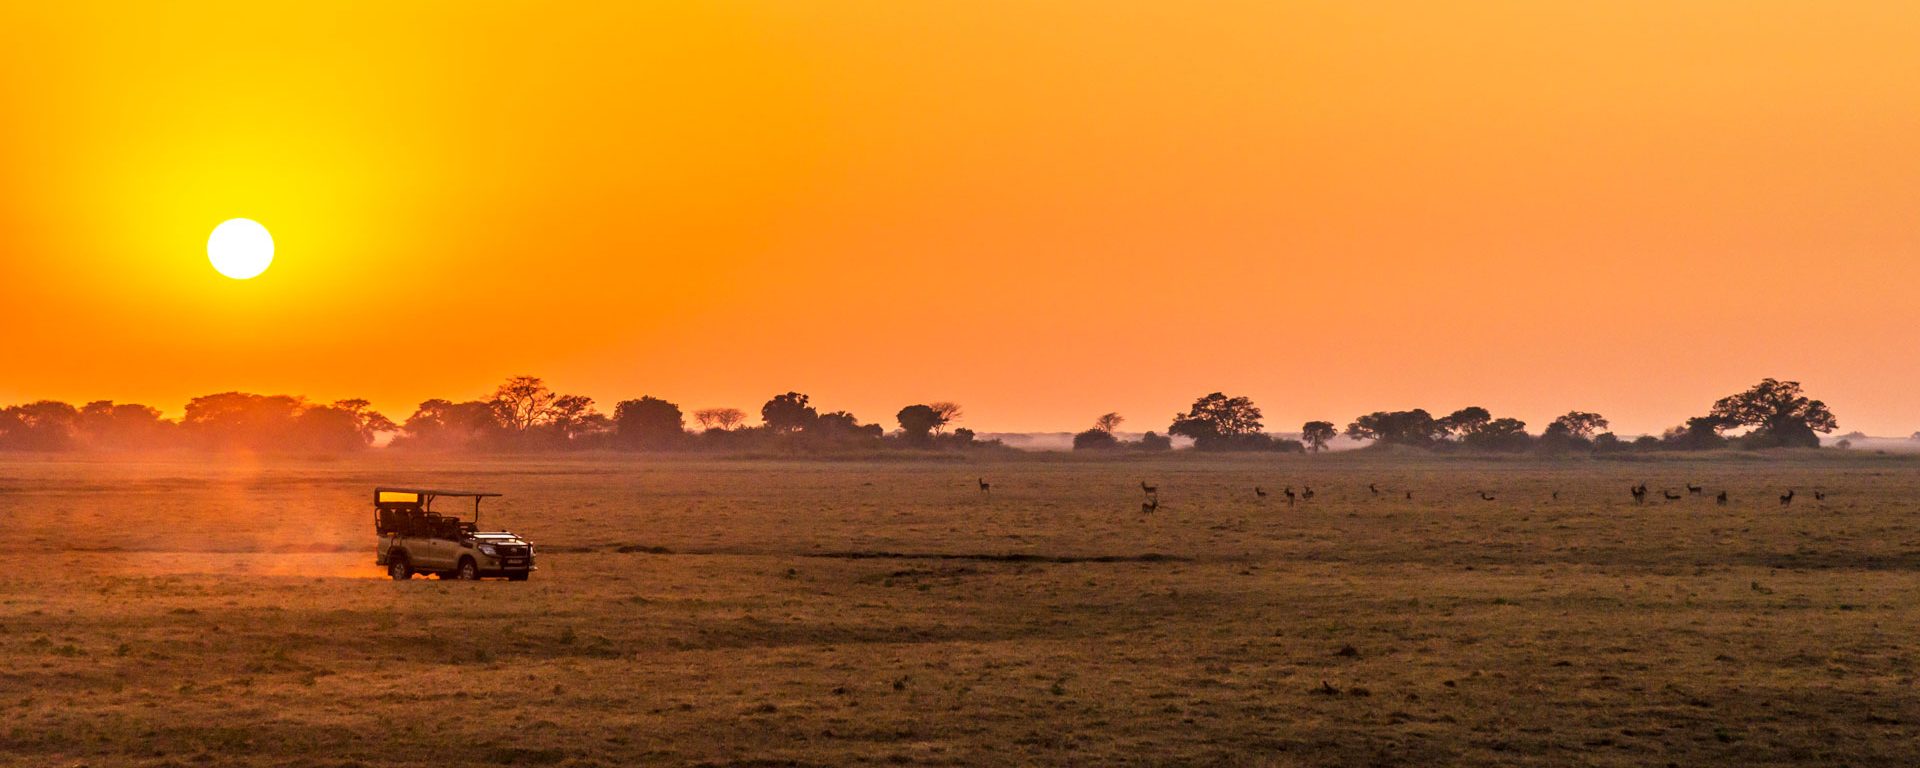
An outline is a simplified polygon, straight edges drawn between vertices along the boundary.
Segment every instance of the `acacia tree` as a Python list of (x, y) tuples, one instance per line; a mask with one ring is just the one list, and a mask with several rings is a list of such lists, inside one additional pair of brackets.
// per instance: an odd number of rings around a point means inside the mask
[[(161, 448), (173, 434), (174, 423), (163, 418), (158, 409), (141, 404), (117, 403), (105, 400), (90, 402), (80, 408), (76, 425), (81, 438), (91, 447), (115, 449)], [(0, 444), (5, 443), (5, 428), (0, 425)], [(0, 415), (0, 424), (6, 421)]]
[(1072, 441), (1073, 450), (1099, 450), (1119, 448), (1119, 443), (1114, 433), (1117, 428), (1125, 419), (1115, 411), (1098, 416), (1090, 429), (1075, 434)]
[(1753, 427), (1746, 439), (1747, 444), (1757, 447), (1819, 447), (1818, 433), (1829, 433), (1838, 427), (1837, 420), (1824, 403), (1804, 396), (1799, 382), (1767, 378), (1746, 391), (1717, 400), (1708, 415), (1730, 428), (1740, 426)]
[(959, 420), (963, 415), (961, 405), (951, 402), (934, 402), (926, 404), (939, 419), (933, 428), (933, 434), (938, 435), (944, 434), (944, 429), (947, 425)]
[(930, 444), (932, 440), (931, 435), (941, 422), (939, 413), (930, 405), (915, 404), (904, 407), (896, 414), (896, 418), (908, 443), (916, 445)]
[(1720, 433), (1728, 424), (1714, 416), (1699, 416), (1690, 418), (1682, 425), (1668, 429), (1660, 438), (1660, 443), (1673, 448), (1685, 450), (1706, 450), (1724, 447), (1727, 441)]
[(645, 449), (658, 449), (674, 447), (685, 436), (682, 412), (676, 404), (650, 396), (619, 402), (616, 406), (613, 421), (616, 439), (622, 446)]
[(779, 433), (791, 433), (801, 431), (811, 426), (817, 418), (817, 410), (809, 404), (809, 399), (807, 395), (792, 391), (776, 396), (763, 405), (761, 412), (762, 419), (770, 430)]
[(1326, 449), (1328, 442), (1337, 436), (1336, 426), (1332, 422), (1322, 421), (1309, 421), (1302, 425), (1302, 439), (1311, 451), (1318, 452)]
[(1443, 433), (1455, 435), (1463, 439), (1481, 431), (1494, 419), (1488, 410), (1478, 406), (1470, 406), (1458, 410), (1438, 420), (1437, 424)]
[(541, 378), (530, 376), (514, 376), (498, 387), (489, 402), (503, 427), (514, 432), (525, 432), (550, 420), (553, 407), (559, 396), (545, 385)]
[(1380, 444), (1427, 446), (1446, 433), (1444, 426), (1423, 409), (1414, 409), (1408, 411), (1376, 412), (1358, 417), (1346, 427), (1345, 433), (1348, 437), (1358, 440), (1374, 441)]
[(1197, 448), (1204, 450), (1217, 450), (1231, 447), (1238, 443), (1251, 443), (1253, 436), (1262, 434), (1262, 411), (1248, 398), (1243, 396), (1229, 397), (1218, 391), (1197, 399), (1186, 414), (1176, 414), (1168, 430), (1169, 434), (1193, 438)]
[(365, 443), (372, 443), (380, 433), (390, 433), (398, 430), (398, 425), (390, 419), (379, 412), (371, 410), (371, 402), (365, 399), (354, 398), (336, 401), (330, 406), (352, 415), (356, 429)]
[(696, 411), (693, 416), (703, 430), (718, 429), (724, 431), (730, 431), (745, 420), (745, 413), (738, 408), (710, 408)]
[(1550, 435), (1589, 439), (1598, 432), (1610, 426), (1608, 420), (1599, 414), (1589, 412), (1572, 411), (1555, 419), (1546, 429), (1546, 434)]
[(549, 426), (558, 440), (563, 443), (573, 443), (605, 432), (613, 424), (609, 418), (595, 409), (593, 398), (579, 395), (565, 395), (557, 398), (551, 410)]
[(1488, 450), (1522, 450), (1530, 444), (1531, 438), (1525, 431), (1525, 422), (1512, 418), (1504, 417), (1490, 420), (1462, 438), (1464, 443), (1473, 447)]
[(64, 402), (43, 400), (29, 404), (10, 406), (0, 412), (0, 447), (30, 450), (63, 450), (71, 447), (75, 434), (79, 410)]
[(401, 428), (402, 437), (393, 442), (395, 446), (434, 449), (448, 449), (461, 448), (497, 438), (503, 432), (498, 416), (490, 403), (481, 401), (471, 401), (456, 403), (443, 399), (431, 399), (421, 403)]

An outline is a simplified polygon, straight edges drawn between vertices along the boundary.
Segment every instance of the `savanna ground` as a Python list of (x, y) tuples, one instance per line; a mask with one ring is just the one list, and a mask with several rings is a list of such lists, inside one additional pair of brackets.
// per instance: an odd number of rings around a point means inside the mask
[[(1089, 461), (1067, 456), (856, 462), (594, 458), (270, 460), (26, 460), (0, 462), (0, 528), (8, 553), (0, 593), (0, 763), (24, 765), (919, 764), (1622, 765), (1913, 765), (1920, 733), (1915, 630), (1920, 629), (1920, 465), (1911, 458), (1830, 453), (1651, 461), (1504, 461), (1394, 457), (1163, 457)], [(482, 521), (534, 539), (542, 568), (529, 583), (389, 582), (372, 562), (370, 487), (382, 483), (498, 489)], [(1142, 514), (1140, 480), (1159, 484), (1162, 507)], [(1290, 508), (1278, 494), (1289, 483), (1318, 495)], [(1626, 487), (1644, 479), (1654, 498), (1636, 507)], [(1775, 501), (1785, 487), (1801, 489), (1791, 509)], [(1689, 481), (1706, 493), (1666, 502)]]

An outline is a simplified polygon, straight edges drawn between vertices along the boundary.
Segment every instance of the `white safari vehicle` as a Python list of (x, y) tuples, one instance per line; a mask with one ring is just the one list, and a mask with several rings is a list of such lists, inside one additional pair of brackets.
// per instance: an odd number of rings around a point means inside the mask
[[(377, 564), (384, 566), (394, 580), (408, 580), (415, 574), (434, 574), (443, 579), (472, 580), (489, 577), (503, 577), (515, 581), (525, 581), (535, 569), (533, 545), (513, 533), (503, 531), (485, 532), (478, 527), (481, 500), (501, 493), (382, 487), (375, 489), (375, 524), (378, 537)], [(473, 519), (469, 521), (433, 510), (434, 500), (445, 497), (473, 500)]]

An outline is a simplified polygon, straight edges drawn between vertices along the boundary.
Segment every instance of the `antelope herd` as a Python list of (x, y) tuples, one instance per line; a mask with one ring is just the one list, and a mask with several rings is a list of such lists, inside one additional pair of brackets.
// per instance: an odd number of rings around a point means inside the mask
[[(1159, 486), (1143, 480), (1138, 483), (1144, 497), (1141, 507), (1142, 513), (1152, 513), (1160, 508)], [(1293, 485), (1285, 485), (1281, 492), (1288, 506), (1312, 501), (1316, 494), (1311, 485), (1303, 485), (1297, 493)], [(1663, 488), (1660, 495), (1668, 502), (1678, 501), (1689, 496), (1704, 496), (1706, 486), (1689, 482), (1684, 484), (1686, 495), (1669, 488)], [(1644, 504), (1650, 490), (1645, 482), (1629, 487), (1629, 495), (1634, 504)], [(1796, 489), (1789, 489), (1778, 497), (1781, 506), (1790, 506), (1796, 497)], [(1725, 506), (1731, 502), (1729, 492), (1722, 488), (1714, 497), (1716, 505)], [(1480, 489), (1475, 492), (1480, 500), (1490, 502), (1498, 500), (1496, 492)], [(1253, 491), (1256, 501), (1263, 502), (1271, 495), (1263, 486), (1255, 485)], [(1364, 486), (1370, 497), (1378, 498), (1384, 493), (1378, 482)], [(983, 477), (977, 479), (978, 488), (983, 495), (991, 495), (992, 484)], [(1826, 501), (1826, 491), (1816, 490), (1812, 493), (1816, 501)], [(1555, 489), (1549, 495), (1550, 500), (1558, 502), (1561, 498), (1561, 490)], [(1414, 491), (1408, 488), (1404, 493), (1404, 499), (1410, 501), (1414, 499)]]

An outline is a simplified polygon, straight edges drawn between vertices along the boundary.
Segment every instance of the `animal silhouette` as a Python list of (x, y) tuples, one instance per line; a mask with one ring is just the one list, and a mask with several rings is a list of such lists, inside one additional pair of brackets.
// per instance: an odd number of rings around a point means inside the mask
[(1824, 501), (1826, 497), (1825, 491), (1816, 490), (1814, 493), (1814, 498), (1818, 501)]
[(1783, 506), (1789, 506), (1792, 502), (1796, 494), (1795, 490), (1791, 489), (1787, 492), (1779, 497), (1780, 505)]
[(1140, 481), (1140, 486), (1144, 493), (1150, 495), (1157, 495), (1157, 486), (1149, 485), (1143, 481)]
[(1682, 495), (1671, 491), (1670, 489), (1663, 489), (1663, 494), (1664, 498), (1670, 501), (1682, 499)]
[(1557, 489), (1551, 492), (1551, 499), (1555, 501), (1559, 500), (1560, 493)]
[(1405, 500), (1413, 500), (1413, 492), (1409, 489), (1405, 494)]
[(1257, 485), (1254, 490), (1257, 498), (1264, 499), (1269, 495), (1264, 489)]
[(1492, 501), (1497, 498), (1493, 495), (1483, 490), (1479, 492), (1479, 497), (1484, 501)]
[(1156, 496), (1141, 504), (1142, 513), (1152, 513), (1158, 510), (1160, 503)]
[(979, 490), (984, 494), (990, 494), (992, 486), (989, 482), (985, 481), (984, 478), (978, 478), (978, 484)]
[(1643, 483), (1630, 488), (1630, 492), (1636, 504), (1644, 503), (1645, 497), (1647, 493), (1647, 486)]
[(1692, 495), (1700, 495), (1703, 491), (1703, 487), (1689, 483), (1686, 486), (1687, 492)]
[(1296, 499), (1296, 494), (1290, 485), (1283, 488), (1283, 495), (1287, 498), (1287, 502), (1290, 506), (1294, 504)]
[(1304, 486), (1301, 496), (1303, 501), (1311, 501), (1314, 497), (1315, 493), (1310, 486)]
[(1728, 492), (1724, 490), (1721, 490), (1716, 497), (1716, 503), (1719, 505), (1724, 506), (1728, 504), (1729, 498)]
[(1367, 487), (1373, 496), (1378, 496), (1380, 493), (1380, 491), (1375, 483), (1369, 483)]

